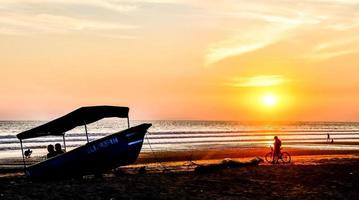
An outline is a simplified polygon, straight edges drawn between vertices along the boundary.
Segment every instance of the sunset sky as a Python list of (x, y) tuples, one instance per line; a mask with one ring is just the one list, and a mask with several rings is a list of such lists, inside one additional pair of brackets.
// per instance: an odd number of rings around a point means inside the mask
[(84, 105), (119, 105), (131, 107), (130, 114), (133, 119), (181, 119), (214, 120), (349, 121), (359, 121), (359, 0), (315, 0), (311, 1), (273, 0), (225, 0), (221, 1), (181, 0), (0, 0), (0, 119), (51, 119)]

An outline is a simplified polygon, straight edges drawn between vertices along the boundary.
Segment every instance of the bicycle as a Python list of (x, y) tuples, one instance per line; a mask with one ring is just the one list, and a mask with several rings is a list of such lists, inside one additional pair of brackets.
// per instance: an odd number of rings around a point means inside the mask
[[(283, 163), (290, 163), (291, 161), (291, 157), (289, 153), (288, 152), (284, 152), (280, 151), (280, 152), (277, 159), (277, 164), (279, 160), (280, 161)], [(268, 162), (273, 163), (273, 152), (274, 150), (272, 146), (270, 146), (271, 150), (271, 152), (267, 153), (265, 156), (265, 160)]]

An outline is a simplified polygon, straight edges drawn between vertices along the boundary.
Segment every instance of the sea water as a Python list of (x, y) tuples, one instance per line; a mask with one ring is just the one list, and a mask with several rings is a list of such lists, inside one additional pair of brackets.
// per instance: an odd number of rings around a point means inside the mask
[[(284, 147), (291, 147), (312, 149), (343, 150), (359, 150), (359, 122), (260, 122), (215, 121), (196, 121), (176, 120), (154, 121), (140, 121), (136, 120), (131, 122), (131, 127), (143, 123), (153, 123), (147, 134), (146, 134), (142, 152), (155, 151), (191, 151), (199, 149), (224, 148), (235, 147), (269, 147), (273, 142), (273, 137), (276, 135), (281, 139)], [(0, 121), (0, 159), (11, 157), (21, 157), (20, 143), (16, 136), (17, 134), (45, 123), (47, 121)], [(127, 121), (120, 119), (106, 119), (87, 125), (90, 141), (95, 140), (127, 128)], [(49, 136), (23, 140), (24, 149), (31, 149), (35, 156), (45, 155), (47, 145), (52, 144), (59, 143), (63, 145), (63, 136)], [(85, 127), (78, 127), (69, 131), (65, 135), (67, 151), (86, 143)]]

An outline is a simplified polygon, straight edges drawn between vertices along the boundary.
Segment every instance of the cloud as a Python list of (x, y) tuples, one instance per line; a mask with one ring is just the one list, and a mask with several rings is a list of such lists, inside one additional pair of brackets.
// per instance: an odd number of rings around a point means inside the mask
[(350, 37), (334, 39), (327, 41), (321, 42), (312, 48), (314, 49), (307, 55), (305, 57), (310, 59), (319, 61), (320, 60), (325, 60), (337, 57), (355, 53), (359, 52), (358, 44), (359, 46), (359, 37), (354, 37), (352, 36)]
[(289, 80), (284, 79), (281, 75), (261, 75), (259, 76), (245, 77), (233, 78), (230, 82), (225, 85), (228, 85), (234, 87), (267, 87), (280, 85)]
[(311, 55), (310, 58), (314, 60), (325, 60), (340, 56), (348, 55), (349, 54), (358, 53), (359, 51), (359, 50), (352, 49), (350, 50), (342, 50), (326, 52), (323, 52)]
[(107, 22), (93, 20), (74, 18), (65, 16), (61, 16), (45, 14), (32, 15), (26, 14), (18, 14), (2, 13), (0, 16), (0, 23), (3, 29), (0, 29), (0, 33), (5, 34), (12, 34), (21, 35), (37, 33), (65, 33), (71, 31), (94, 30), (104, 30), (127, 29), (132, 29), (136, 28), (136, 26)]
[(134, 4), (130, 4), (129, 1), (104, 0), (50, 0), (52, 1), (44, 0), (2, 0), (0, 4), (15, 7), (21, 7), (24, 5), (40, 6), (41, 8), (41, 5), (47, 4), (55, 6), (62, 5), (83, 6), (91, 6), (99, 8), (111, 10), (121, 12), (127, 12), (135, 10), (137, 8)]
[(337, 48), (350, 46), (352, 44), (359, 43), (359, 37), (349, 37), (342, 39), (338, 39), (326, 42), (321, 43), (316, 46), (315, 46), (314, 50), (317, 51), (322, 51), (330, 49), (334, 49)]
[[(229, 6), (217, 13), (224, 19), (231, 22), (232, 27), (239, 27), (233, 30), (224, 30), (226, 36), (222, 39), (213, 42), (208, 45), (205, 57), (205, 65), (209, 66), (215, 63), (230, 57), (238, 56), (264, 48), (274, 43), (296, 37), (302, 33), (299, 31), (315, 32), (321, 29), (325, 29), (335, 31), (348, 31), (359, 27), (358, 15), (356, 11), (359, 7), (359, 2), (347, 0), (343, 1), (326, 0), (318, 1), (305, 1), (300, 3), (291, 1), (284, 0), (279, 3), (275, 1), (268, 1), (264, 2), (253, 0), (255, 1), (245, 2), (241, 1), (236, 4)], [(351, 52), (341, 49), (341, 51), (337, 51), (338, 55)], [(327, 56), (337, 54), (328, 54)]]
[[(132, 34), (128, 32), (120, 33), (111, 30), (127, 30), (148, 26), (146, 20), (160, 20), (161, 16), (165, 16), (168, 12), (154, 14), (153, 11), (163, 9), (163, 4), (166, 4), (166, 8), (172, 8), (187, 9), (181, 5), (192, 5), (190, 1), (158, 0), (50, 0), (0, 0), (0, 34), (13, 35), (24, 35), (42, 33), (65, 33), (77, 31), (87, 30), (87, 33), (109, 37), (128, 39), (138, 38), (138, 32)], [(96, 33), (99, 29), (102, 33)], [(161, 29), (167, 27), (158, 27)], [(107, 32), (103, 32), (105, 29)]]
[[(109, 19), (93, 16), (89, 14), (91, 9), (87, 10), (81, 6), (91, 6), (97, 9), (107, 9), (118, 12), (128, 12), (134, 10), (136, 6), (120, 3), (116, 1), (82, 0), (72, 1), (74, 0), (54, 0), (50, 1), (38, 0), (15, 0), (9, 1), (5, 0), (0, 3), (0, 34), (13, 35), (45, 34), (49, 33), (53, 34), (64, 33), (79, 31), (88, 31), (89, 33), (99, 31), (128, 30), (137, 28), (139, 26), (119, 22), (118, 20), (113, 19)], [(67, 12), (69, 10), (73, 10), (80, 11), (73, 14)], [(108, 35), (114, 35), (114, 33), (108, 33)]]
[[(330, 3), (338, 5), (338, 4), (351, 5), (357, 5), (359, 4), (357, 0), (315, 0), (310, 2), (326, 3)], [(306, 1), (309, 2), (311, 1)]]

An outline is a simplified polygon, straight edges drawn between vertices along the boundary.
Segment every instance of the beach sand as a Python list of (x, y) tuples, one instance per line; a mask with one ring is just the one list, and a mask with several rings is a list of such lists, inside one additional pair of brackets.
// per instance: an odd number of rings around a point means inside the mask
[(206, 173), (197, 173), (190, 171), (160, 173), (108, 175), (102, 178), (90, 177), (83, 179), (77, 179), (54, 181), (31, 181), (21, 176), (9, 176), (0, 178), (0, 199), (7, 199), (359, 199), (359, 193), (357, 187), (359, 183), (359, 159), (327, 159), (316, 164), (304, 165), (263, 165), (213, 171)]
[[(106, 173), (103, 177), (87, 176), (80, 179), (76, 179), (49, 181), (33, 181), (26, 178), (20, 173), (3, 173), (0, 177), (0, 199), (135, 199), (279, 199), (359, 199), (357, 188), (359, 184), (359, 153), (342, 151), (328, 152), (304, 151), (292, 149), (293, 163), (285, 165), (274, 165), (262, 162), (259, 166), (252, 166), (228, 169), (214, 170), (204, 173), (194, 172), (196, 165), (188, 161), (186, 156), (181, 159), (166, 160), (167, 156), (173, 158), (180, 155), (176, 153), (157, 154), (156, 159), (160, 158), (162, 162), (150, 163), (144, 163), (150, 161), (150, 155), (142, 155), (142, 163), (126, 167)], [(201, 159), (199, 160), (191, 153), (194, 162), (200, 165), (218, 163), (225, 157), (231, 157), (235, 160), (244, 162), (253, 158), (252, 153), (246, 154), (240, 158), (233, 158), (234, 149), (226, 151), (209, 151), (213, 157), (203, 157), (200, 151), (196, 152)], [(138, 173), (144, 165), (147, 173)]]

